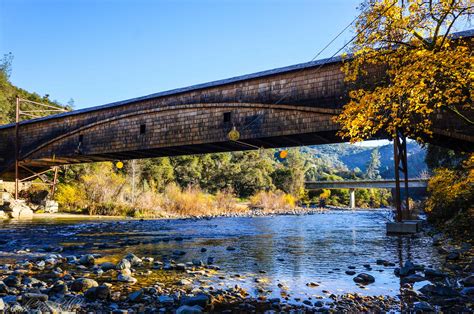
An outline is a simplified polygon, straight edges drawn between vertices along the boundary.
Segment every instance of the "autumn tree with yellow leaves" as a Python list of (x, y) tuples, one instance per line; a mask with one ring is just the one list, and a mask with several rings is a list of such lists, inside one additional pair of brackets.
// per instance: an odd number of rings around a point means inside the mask
[(473, 109), (474, 57), (466, 40), (452, 40), (452, 33), (469, 21), (474, 11), (474, 0), (366, 0), (361, 7), (362, 11), (356, 22), (356, 35), (352, 49), (352, 56), (345, 61), (343, 68), (348, 84), (352, 84), (349, 101), (335, 120), (342, 126), (339, 135), (355, 142), (383, 134), (394, 137), (397, 131), (420, 142), (433, 133), (433, 121), (436, 113), (448, 110), (455, 113), (465, 123), (474, 123), (462, 113)]

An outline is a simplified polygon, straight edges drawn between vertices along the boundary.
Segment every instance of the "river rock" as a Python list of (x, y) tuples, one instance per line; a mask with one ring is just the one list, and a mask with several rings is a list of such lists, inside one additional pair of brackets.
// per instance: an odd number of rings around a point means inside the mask
[(321, 301), (316, 301), (314, 304), (315, 307), (323, 307), (324, 305), (325, 304)]
[(90, 266), (94, 266), (95, 264), (95, 259), (93, 255), (91, 254), (85, 254), (87, 255), (82, 255), (80, 259), (79, 258), (79, 263), (82, 265), (89, 267)]
[(426, 278), (417, 274), (412, 274), (407, 276), (406, 276), (401, 279), (401, 282), (402, 284), (407, 283), (413, 283), (422, 281), (426, 280)]
[(226, 250), (229, 251), (234, 251), (237, 249), (235, 247), (231, 246), (227, 246)]
[(430, 277), (431, 278), (435, 277), (442, 278), (448, 276), (442, 272), (438, 270), (428, 268), (424, 270), (424, 273), (426, 277)]
[(209, 304), (210, 300), (208, 296), (204, 294), (199, 294), (195, 296), (186, 297), (182, 298), (181, 303), (182, 305), (193, 306), (197, 305), (201, 307), (202, 308), (207, 308), (205, 307)]
[(202, 260), (197, 259), (193, 259), (192, 262), (193, 265), (196, 266), (200, 267), (204, 266), (204, 264)]
[(93, 287), (97, 287), (99, 285), (98, 284), (95, 280), (87, 278), (81, 278), (74, 280), (71, 285), (71, 291), (79, 292), (83, 292)]
[(39, 293), (26, 293), (22, 295), (22, 300), (23, 304), (27, 304), (29, 302), (35, 302), (39, 301), (44, 302), (48, 301), (48, 295)]
[(375, 282), (375, 278), (372, 276), (368, 274), (364, 273), (361, 273), (352, 279), (357, 283), (365, 284), (369, 284)]
[(181, 250), (174, 250), (172, 253), (172, 255), (177, 256), (182, 256), (186, 254), (186, 252)]
[(462, 280), (463, 285), (466, 287), (474, 287), (474, 275), (470, 275), (472, 276), (467, 277)]
[(144, 291), (141, 289), (137, 291), (135, 291), (133, 292), (128, 295), (128, 300), (131, 302), (140, 302), (142, 299), (144, 295)]
[(470, 297), (474, 296), (474, 287), (466, 287), (462, 289), (461, 292), (462, 295), (470, 296)]
[(125, 282), (131, 284), (135, 284), (137, 281), (137, 279), (131, 276), (127, 275), (119, 274), (117, 278), (118, 281)]
[(7, 285), (2, 281), (0, 281), (0, 293), (4, 293), (5, 294), (9, 292), (9, 289)]
[(142, 264), (142, 260), (134, 254), (132, 253), (128, 253), (125, 258), (127, 260), (131, 263), (131, 266), (137, 266), (141, 264)]
[(457, 260), (461, 257), (460, 256), (459, 252), (455, 251), (451, 251), (451, 253), (450, 251), (446, 257), (446, 260)]
[(190, 280), (186, 279), (182, 279), (178, 281), (177, 284), (183, 286), (190, 285), (193, 283)]
[(91, 300), (95, 300), (97, 299), (102, 300), (106, 300), (110, 297), (111, 291), (110, 293), (110, 288), (106, 285), (104, 284), (97, 287), (93, 287), (89, 289), (88, 289), (84, 295), (85, 297)]
[(344, 272), (348, 275), (355, 275), (356, 273), (356, 272), (352, 270), (348, 270)]
[(413, 308), (414, 311), (429, 312), (433, 312), (434, 310), (434, 308), (428, 303), (423, 301), (421, 302), (415, 302)]
[(176, 311), (176, 314), (195, 314), (202, 313), (202, 308), (196, 305), (195, 306), (191, 306), (183, 305), (184, 306), (180, 306)]
[(165, 305), (170, 305), (174, 304), (174, 298), (168, 295), (162, 295), (158, 297), (158, 302)]
[(9, 287), (19, 287), (21, 284), (21, 279), (19, 276), (13, 275), (11, 275), (3, 279), (4, 284), (8, 286)]
[(116, 268), (120, 270), (125, 269), (129, 269), (131, 268), (131, 264), (129, 260), (127, 259), (123, 259), (117, 264)]
[(118, 268), (117, 267), (114, 263), (110, 262), (105, 262), (101, 264), (100, 263), (100, 268), (104, 271), (108, 271), (114, 269)]
[(64, 294), (68, 291), (68, 287), (67, 286), (63, 281), (60, 280), (56, 282), (55, 283), (52, 287), (51, 286), (50, 293), (57, 294)]

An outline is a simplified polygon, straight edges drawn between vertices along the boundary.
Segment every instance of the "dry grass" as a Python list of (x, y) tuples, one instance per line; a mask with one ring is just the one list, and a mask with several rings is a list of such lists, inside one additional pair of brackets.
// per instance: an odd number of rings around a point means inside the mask
[(264, 210), (274, 212), (285, 211), (293, 209), (296, 207), (296, 199), (292, 195), (283, 193), (282, 191), (261, 191), (256, 194), (250, 198), (250, 202), (252, 207), (262, 208)]

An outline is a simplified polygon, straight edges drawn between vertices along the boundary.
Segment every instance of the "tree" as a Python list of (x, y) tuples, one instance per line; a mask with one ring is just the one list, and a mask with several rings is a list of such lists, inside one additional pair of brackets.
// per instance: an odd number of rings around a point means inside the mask
[(174, 170), (169, 157), (162, 157), (160, 158), (147, 159), (143, 161), (142, 170), (141, 174), (142, 176), (141, 180), (147, 185), (151, 187), (151, 189), (159, 192), (163, 192), (167, 185), (175, 181), (175, 177)]
[(366, 174), (365, 174), (367, 178), (371, 179), (375, 179), (380, 178), (380, 174), (379, 170), (381, 162), (380, 161), (380, 153), (378, 148), (376, 148), (372, 150), (370, 159), (367, 165)]
[(349, 94), (350, 99), (336, 120), (341, 126), (340, 135), (354, 142), (370, 138), (382, 133), (394, 137), (398, 131), (421, 142), (433, 133), (432, 126), (435, 115), (444, 110), (454, 112), (464, 123), (473, 124), (462, 112), (474, 109), (473, 102), (474, 59), (467, 41), (461, 40), (453, 42), (450, 37), (458, 22), (469, 20), (473, 13), (472, 0), (366, 0), (362, 6), (362, 12), (356, 22), (357, 35), (353, 47), (353, 57), (342, 66), (347, 80), (354, 88)]

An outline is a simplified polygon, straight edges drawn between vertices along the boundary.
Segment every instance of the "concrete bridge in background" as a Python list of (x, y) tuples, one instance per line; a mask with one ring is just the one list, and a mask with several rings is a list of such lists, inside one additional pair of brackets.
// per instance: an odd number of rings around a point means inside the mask
[[(355, 196), (355, 189), (366, 189), (370, 188), (381, 189), (396, 189), (396, 183), (395, 179), (386, 179), (384, 180), (355, 180), (333, 181), (311, 181), (305, 182), (305, 188), (308, 190), (331, 189), (349, 189), (350, 195), (350, 208), (355, 208), (356, 201)], [(427, 188), (428, 179), (417, 178), (408, 179), (408, 188)], [(404, 188), (403, 184), (400, 188)]]
[[(270, 148), (335, 143), (343, 140), (335, 135), (340, 128), (333, 120), (348, 100), (348, 92), (355, 87), (345, 82), (340, 58), (336, 57), (227, 79), (159, 93), (109, 104), (21, 122), (16, 137), (15, 124), (0, 126), (0, 177), (6, 180), (13, 177), (15, 165), (15, 143), (18, 138), (20, 177), (25, 178), (33, 172), (38, 172), (53, 166), (76, 163), (117, 160), (244, 150), (253, 149), (257, 147)], [(472, 150), (474, 146), (474, 128), (448, 112), (442, 112), (436, 117), (434, 135), (428, 141), (443, 146)], [(229, 140), (228, 133), (234, 127), (241, 134), (238, 141)], [(474, 29), (458, 35), (471, 42), (474, 37)], [(376, 83), (382, 72), (370, 69), (372, 83)], [(469, 119), (474, 120), (474, 112), (468, 112)]]

